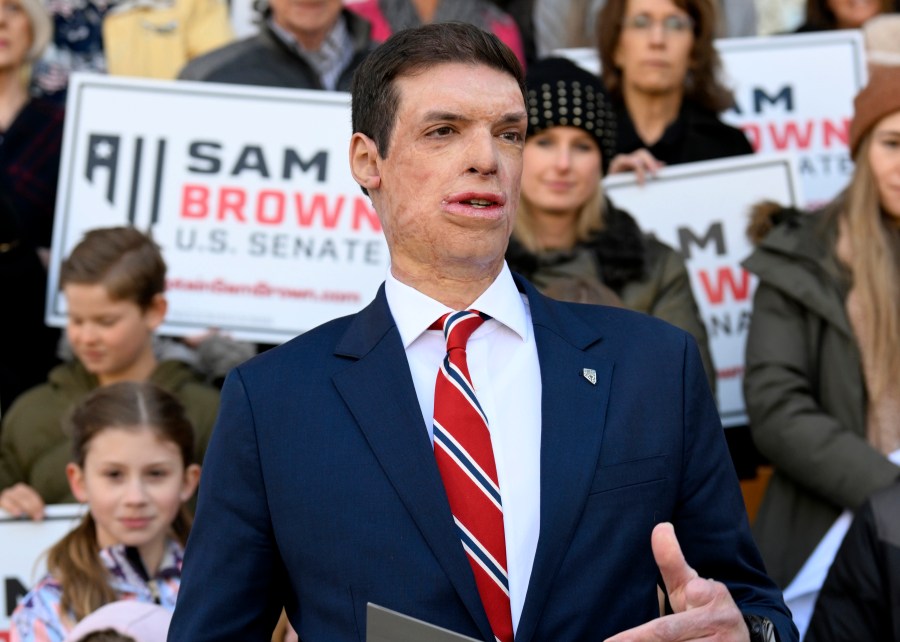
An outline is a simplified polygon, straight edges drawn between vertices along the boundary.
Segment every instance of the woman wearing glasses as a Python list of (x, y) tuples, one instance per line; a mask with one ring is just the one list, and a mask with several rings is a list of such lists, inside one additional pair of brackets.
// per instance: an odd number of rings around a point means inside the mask
[(721, 65), (713, 44), (716, 11), (711, 0), (608, 0), (598, 17), (597, 30), (603, 80), (617, 108), (618, 126), (615, 154), (609, 164), (609, 172), (636, 171), (640, 174), (654, 171), (663, 164), (676, 164), (753, 153), (752, 147), (741, 131), (725, 124), (718, 118), (718, 113), (733, 105), (733, 96), (717, 77)]

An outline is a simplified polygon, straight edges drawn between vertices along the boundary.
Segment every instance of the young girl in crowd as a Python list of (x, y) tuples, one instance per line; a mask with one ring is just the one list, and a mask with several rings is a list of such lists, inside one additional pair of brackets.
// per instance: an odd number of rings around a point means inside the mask
[(149, 382), (121, 382), (97, 389), (75, 409), (69, 422), (74, 458), (65, 471), (74, 496), (89, 508), (79, 525), (49, 550), (47, 561), (48, 573), (23, 599), (12, 615), (11, 642), (61, 642), (77, 622), (103, 605), (117, 600), (132, 599), (173, 609), (180, 581), (183, 549), (192, 520), (184, 505), (197, 487), (201, 468), (193, 462), (194, 433), (182, 407), (173, 396)]

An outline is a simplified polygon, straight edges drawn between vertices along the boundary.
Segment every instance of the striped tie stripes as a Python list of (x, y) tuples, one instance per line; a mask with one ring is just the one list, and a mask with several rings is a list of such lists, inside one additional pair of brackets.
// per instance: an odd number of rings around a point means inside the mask
[(476, 397), (467, 366), (465, 347), (470, 336), (489, 316), (476, 311), (461, 311), (444, 315), (431, 328), (443, 330), (448, 350), (436, 379), (434, 410), (434, 450), (438, 468), (442, 478), (459, 535), (473, 571), (480, 596), (496, 639), (500, 642), (512, 642), (513, 638), (501, 496), (488, 426), (488, 421)]

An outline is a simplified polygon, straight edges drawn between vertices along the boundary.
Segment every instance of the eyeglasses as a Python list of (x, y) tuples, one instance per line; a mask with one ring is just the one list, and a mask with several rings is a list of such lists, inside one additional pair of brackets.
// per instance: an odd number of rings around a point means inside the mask
[(656, 20), (644, 12), (630, 17), (623, 22), (623, 26), (627, 29), (648, 35), (655, 26), (660, 25), (665, 34), (676, 34), (680, 35), (685, 34), (693, 30), (694, 24), (693, 20), (689, 16), (674, 15), (670, 15), (660, 20)]

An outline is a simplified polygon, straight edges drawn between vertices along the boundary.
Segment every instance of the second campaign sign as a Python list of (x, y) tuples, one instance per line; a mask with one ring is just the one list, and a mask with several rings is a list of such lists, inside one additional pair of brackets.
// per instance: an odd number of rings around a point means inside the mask
[(195, 334), (216, 326), (246, 339), (281, 341), (335, 317), (357, 311), (371, 299), (386, 273), (389, 258), (377, 214), (350, 175), (348, 164), (350, 129), (349, 94), (183, 82), (169, 82), (75, 75), (70, 85), (49, 284), (48, 319), (58, 325), (65, 321), (65, 300), (58, 292), (58, 265), (88, 229), (128, 224), (150, 232), (161, 247), (169, 269), (166, 292), (171, 307), (163, 331), (175, 334)]

